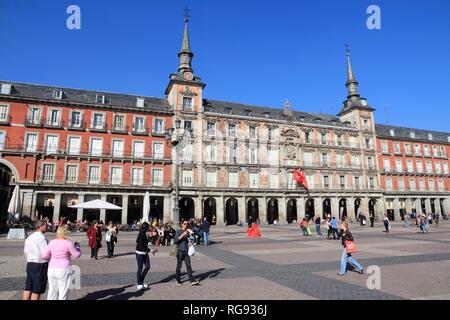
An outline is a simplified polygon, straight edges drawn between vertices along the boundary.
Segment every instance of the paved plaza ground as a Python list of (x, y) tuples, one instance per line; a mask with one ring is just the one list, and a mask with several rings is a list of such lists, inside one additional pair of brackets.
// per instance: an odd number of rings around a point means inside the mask
[[(365, 266), (376, 265), (381, 268), (381, 290), (369, 290), (366, 284), (370, 274), (361, 275), (351, 271), (345, 277), (338, 276), (342, 249), (340, 241), (328, 240), (316, 236), (305, 238), (299, 232), (298, 226), (274, 226), (261, 228), (263, 237), (259, 239), (247, 239), (245, 227), (212, 228), (211, 237), (213, 244), (207, 247), (197, 245), (197, 253), (192, 259), (194, 274), (201, 282), (199, 286), (190, 287), (186, 276), (182, 275), (185, 281), (181, 287), (177, 286), (174, 276), (176, 259), (168, 255), (170, 247), (161, 247), (156, 255), (151, 257), (151, 269), (146, 279), (151, 289), (137, 291), (135, 284), (136, 263), (134, 249), (137, 233), (120, 233), (115, 259), (105, 259), (106, 249), (102, 247), (98, 261), (90, 259), (90, 251), (85, 234), (73, 233), (70, 240), (81, 242), (82, 248), (82, 258), (73, 262), (81, 268), (81, 289), (71, 291), (69, 299), (102, 300), (106, 299), (137, 300), (195, 299), (202, 300), (288, 300), (319, 299), (323, 300), (338, 299), (361, 300), (398, 299), (450, 299), (450, 222), (442, 221), (439, 226), (430, 225), (430, 234), (419, 234), (417, 227), (405, 228), (399, 223), (394, 223), (391, 233), (385, 234), (381, 223), (372, 228), (351, 224), (351, 230), (357, 242), (359, 252), (354, 256)], [(0, 299), (19, 300), (25, 283), (25, 260), (23, 254), (23, 241), (9, 241), (4, 235), (0, 239)], [(55, 235), (48, 233), (48, 238), (53, 239)]]

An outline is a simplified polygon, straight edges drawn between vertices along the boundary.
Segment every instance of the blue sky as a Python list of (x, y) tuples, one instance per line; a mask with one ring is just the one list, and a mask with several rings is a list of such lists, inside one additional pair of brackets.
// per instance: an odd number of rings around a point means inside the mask
[[(360, 83), (360, 92), (376, 110), (376, 123), (387, 123), (386, 105), (390, 124), (450, 132), (450, 0), (371, 0), (318, 0), (312, 1), (290, 0), (269, 1), (249, 0), (132, 0), (126, 1), (92, 0), (42, 0), (38, 1), (18, 0), (0, 0), (0, 79), (41, 84), (163, 97), (169, 74), (176, 71), (178, 65), (177, 54), (180, 48), (183, 28), (183, 8), (189, 3), (192, 17), (190, 25), (191, 47), (195, 54), (193, 65), (195, 73), (206, 83), (205, 98), (275, 107), (282, 107), (287, 97), (297, 110), (335, 114), (339, 112), (346, 97), (345, 42), (351, 43), (353, 70)], [(81, 7), (81, 30), (71, 31), (66, 28), (66, 9), (71, 3)], [(382, 30), (370, 30), (366, 27), (367, 7), (372, 4), (380, 5), (382, 16)]]

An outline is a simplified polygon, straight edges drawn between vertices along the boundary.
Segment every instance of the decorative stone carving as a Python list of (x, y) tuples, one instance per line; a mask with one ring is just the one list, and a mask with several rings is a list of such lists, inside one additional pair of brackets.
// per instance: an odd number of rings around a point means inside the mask
[(282, 136), (289, 137), (294, 137), (298, 138), (299, 137), (299, 133), (295, 130), (291, 128), (283, 128), (282, 131)]
[(286, 155), (287, 159), (292, 160), (296, 159), (296, 149), (294, 139), (290, 138), (287, 138), (285, 144)]

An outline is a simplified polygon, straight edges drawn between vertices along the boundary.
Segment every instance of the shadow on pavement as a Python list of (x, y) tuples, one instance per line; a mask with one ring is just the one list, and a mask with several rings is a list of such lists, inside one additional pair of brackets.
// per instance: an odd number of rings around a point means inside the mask
[[(196, 280), (203, 281), (209, 278), (214, 278), (220, 275), (220, 273), (226, 268), (222, 268), (214, 270), (213, 270), (199, 274), (196, 274), (194, 270), (193, 272), (195, 276)], [(157, 282), (152, 283), (149, 285), (154, 285), (158, 284), (167, 283), (176, 279), (176, 275), (174, 274), (172, 275), (167, 277)], [(187, 275), (186, 271), (185, 273), (181, 272), (181, 277)]]
[(100, 300), (109, 297), (114, 297), (114, 298), (123, 292), (128, 288), (132, 287), (132, 285), (128, 285), (120, 288), (113, 288), (100, 291), (93, 292), (88, 294), (82, 298), (78, 299), (81, 300)]

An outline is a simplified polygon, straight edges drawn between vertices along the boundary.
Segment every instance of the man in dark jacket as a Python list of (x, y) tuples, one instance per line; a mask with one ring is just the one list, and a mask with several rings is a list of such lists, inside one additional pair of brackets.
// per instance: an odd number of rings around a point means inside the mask
[(189, 247), (189, 238), (193, 232), (193, 231), (188, 228), (189, 223), (186, 219), (182, 221), (181, 229), (178, 229), (176, 232), (174, 241), (178, 246), (176, 273), (177, 285), (182, 285), (180, 277), (180, 272), (183, 261), (185, 262), (186, 267), (191, 286), (199, 284), (199, 282), (194, 279), (192, 272), (190, 257), (188, 253)]
[(203, 245), (209, 246), (209, 238), (210, 224), (206, 217), (204, 217), (204, 220), (200, 227), (203, 233)]

